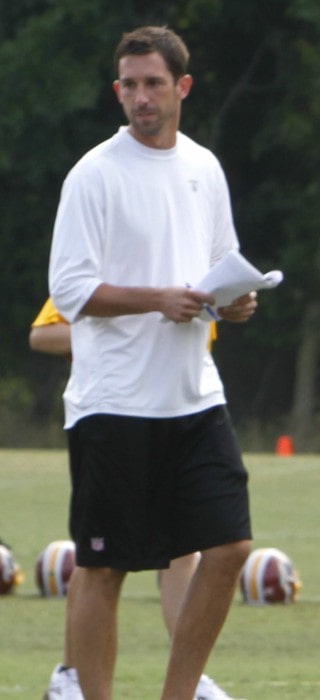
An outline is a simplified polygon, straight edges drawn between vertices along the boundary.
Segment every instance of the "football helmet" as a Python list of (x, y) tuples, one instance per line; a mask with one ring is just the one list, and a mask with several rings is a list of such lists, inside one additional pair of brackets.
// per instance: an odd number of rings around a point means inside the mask
[(0, 542), (0, 595), (4, 595), (14, 591), (15, 587), (23, 581), (24, 577), (20, 568), (16, 561), (10, 548), (6, 545)]
[(35, 568), (35, 578), (36, 584), (41, 594), (45, 597), (55, 596), (60, 597), (65, 596), (67, 592), (67, 586), (75, 564), (75, 546), (72, 541), (64, 540), (52, 541), (37, 557)]
[(299, 578), (298, 572), (294, 570), (293, 565), (289, 557), (283, 552), (275, 548), (262, 548), (253, 551), (249, 556), (242, 570), (240, 577), (240, 587), (243, 598), (245, 602), (251, 605), (259, 605), (275, 603), (292, 603), (296, 600), (302, 584)]

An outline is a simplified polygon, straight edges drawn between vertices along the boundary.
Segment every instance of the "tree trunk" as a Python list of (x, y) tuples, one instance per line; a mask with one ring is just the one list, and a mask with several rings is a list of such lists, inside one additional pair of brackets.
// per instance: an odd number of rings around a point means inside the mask
[(303, 329), (301, 342), (298, 350), (296, 366), (294, 394), (291, 418), (291, 433), (293, 437), (295, 446), (298, 452), (312, 452), (312, 441), (316, 404), (317, 387), (316, 382), (320, 350), (319, 342), (320, 338), (320, 302), (310, 302), (307, 306), (303, 322)]

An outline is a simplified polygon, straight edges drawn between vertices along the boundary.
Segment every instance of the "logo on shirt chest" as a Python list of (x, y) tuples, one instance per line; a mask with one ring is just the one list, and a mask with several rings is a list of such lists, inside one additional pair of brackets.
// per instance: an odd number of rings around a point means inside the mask
[(198, 190), (198, 184), (199, 186), (198, 180), (190, 179), (189, 182), (191, 186), (191, 188), (193, 192), (197, 192)]

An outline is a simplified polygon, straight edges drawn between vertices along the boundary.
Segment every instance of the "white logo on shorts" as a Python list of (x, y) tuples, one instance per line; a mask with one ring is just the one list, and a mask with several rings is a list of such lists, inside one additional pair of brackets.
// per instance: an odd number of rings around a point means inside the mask
[(104, 538), (102, 537), (94, 537), (92, 538), (91, 539), (91, 548), (93, 551), (100, 552), (104, 550), (105, 546)]

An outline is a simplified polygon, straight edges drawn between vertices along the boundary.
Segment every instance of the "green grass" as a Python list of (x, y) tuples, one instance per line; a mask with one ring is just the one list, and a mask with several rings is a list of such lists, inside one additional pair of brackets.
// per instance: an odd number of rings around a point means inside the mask
[[(316, 455), (286, 457), (252, 454), (244, 456), (250, 473), (251, 505), (254, 533), (254, 547), (274, 546), (286, 552), (299, 570), (303, 585), (297, 604), (285, 606), (250, 607), (243, 603), (238, 590), (226, 624), (207, 665), (207, 671), (232, 695), (250, 700), (299, 700), (320, 697), (319, 642), (320, 600), (320, 528), (319, 509), (320, 457)], [(53, 666), (61, 660), (63, 643), (65, 599), (43, 599), (39, 596), (34, 579), (34, 566), (37, 555), (51, 540), (69, 538), (67, 527), (69, 486), (66, 451), (1, 450), (0, 455), (0, 536), (11, 544), (16, 558), (26, 574), (26, 580), (13, 595), (0, 597), (1, 626), (0, 645), (0, 700), (40, 700)], [(120, 611), (120, 645), (115, 684), (115, 699), (158, 700), (168, 653), (168, 642), (161, 616), (158, 591), (154, 573), (129, 574), (125, 584)]]

